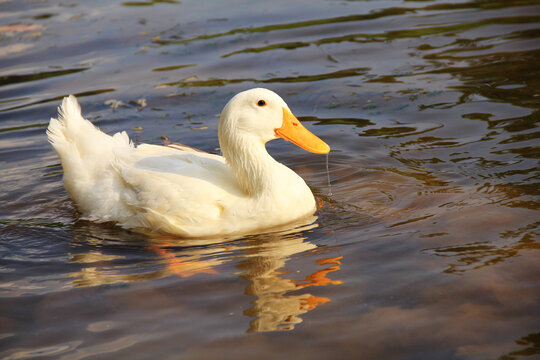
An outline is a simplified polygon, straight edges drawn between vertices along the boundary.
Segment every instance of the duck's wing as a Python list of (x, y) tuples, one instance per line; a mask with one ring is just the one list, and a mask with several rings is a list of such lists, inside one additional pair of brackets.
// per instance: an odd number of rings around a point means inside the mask
[(136, 215), (124, 220), (121, 225), (131, 228), (148, 228), (158, 232), (165, 232), (188, 236), (199, 236), (220, 220), (222, 213), (233, 205), (235, 201), (243, 196), (229, 167), (221, 156), (187, 150), (179, 150), (168, 147), (145, 144), (138, 146), (135, 150), (117, 154), (116, 161), (113, 166), (125, 185), (125, 191), (121, 191), (121, 201), (131, 207)]

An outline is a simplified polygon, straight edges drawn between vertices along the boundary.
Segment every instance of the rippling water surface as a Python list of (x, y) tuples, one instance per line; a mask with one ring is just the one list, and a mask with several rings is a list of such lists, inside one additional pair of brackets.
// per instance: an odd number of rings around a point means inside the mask
[[(539, 157), (540, 81), (540, 2), (527, 0), (457, 1), (172, 1), (55, 1), (5, 0), (0, 2), (0, 353), (2, 359), (253, 359), (531, 359), (540, 357)], [(217, 150), (217, 114), (234, 93), (257, 85), (278, 91), (305, 125), (331, 145), (330, 163), (331, 195), (323, 156), (311, 154), (283, 141), (273, 141), (267, 148), (279, 160), (300, 173), (323, 203), (314, 225), (213, 242), (144, 237), (113, 226), (82, 221), (63, 187), (60, 162), (46, 140), (45, 127), (65, 94), (77, 94), (85, 115), (108, 134), (126, 129), (135, 142), (162, 143), (163, 137), (208, 151)]]

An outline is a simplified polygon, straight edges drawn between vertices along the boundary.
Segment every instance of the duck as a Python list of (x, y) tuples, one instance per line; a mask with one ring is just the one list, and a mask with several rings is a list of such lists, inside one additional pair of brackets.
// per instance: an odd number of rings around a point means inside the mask
[(82, 117), (81, 108), (75, 96), (66, 96), (58, 108), (58, 118), (51, 118), (46, 132), (48, 140), (61, 160), (64, 187), (72, 198), (83, 219), (101, 223), (112, 222), (125, 229), (150, 234), (167, 234), (187, 238), (199, 238), (253, 233), (313, 216), (317, 209), (315, 197), (306, 183), (297, 173), (274, 159), (268, 152), (265, 145), (269, 141), (280, 138), (287, 140), (307, 151), (318, 154), (329, 154), (330, 146), (311, 132), (297, 119), (283, 99), (273, 91), (262, 88), (255, 88), (238, 93), (226, 104), (221, 113), (218, 128), (218, 138), (221, 155), (208, 153), (183, 145), (133, 144), (125, 130), (110, 136)]

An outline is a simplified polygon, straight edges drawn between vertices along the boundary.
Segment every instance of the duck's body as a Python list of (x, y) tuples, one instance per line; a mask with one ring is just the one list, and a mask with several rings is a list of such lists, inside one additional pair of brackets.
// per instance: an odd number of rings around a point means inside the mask
[[(224, 156), (213, 155), (180, 146), (172, 147), (143, 144), (135, 147), (124, 132), (112, 136), (106, 135), (82, 117), (80, 108), (74, 96), (66, 97), (59, 111), (59, 119), (51, 119), (48, 131), (49, 140), (60, 157), (64, 170), (64, 183), (85, 218), (98, 222), (113, 221), (125, 228), (149, 232), (166, 233), (189, 237), (200, 237), (246, 233), (290, 222), (314, 213), (316, 205), (312, 192), (301, 177), (272, 158), (265, 149), (265, 143), (278, 135), (290, 112), (280, 97), (266, 89), (253, 89), (239, 94), (228, 103), (221, 116), (219, 134), (221, 148)], [(315, 152), (327, 152), (328, 146), (308, 132), (313, 137), (322, 144), (301, 146)], [(282, 137), (298, 143), (289, 132)], [(277, 110), (281, 110), (281, 119), (275, 119)], [(264, 105), (256, 104), (264, 98)], [(295, 128), (300, 127), (307, 131), (298, 123)]]

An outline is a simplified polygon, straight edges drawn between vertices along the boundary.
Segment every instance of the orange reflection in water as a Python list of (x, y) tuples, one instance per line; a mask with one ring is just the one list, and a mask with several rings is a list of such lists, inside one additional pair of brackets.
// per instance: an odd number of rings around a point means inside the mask
[(295, 285), (300, 288), (311, 286), (325, 286), (331, 284), (338, 285), (344, 282), (340, 280), (332, 280), (327, 277), (327, 274), (330, 272), (336, 271), (340, 269), (342, 256), (337, 257), (317, 260), (318, 265), (335, 264), (335, 265), (318, 271), (312, 274), (307, 276), (304, 281), (308, 281), (308, 283), (302, 284)]
[(191, 259), (191, 260), (182, 259), (177, 257), (175, 252), (167, 249), (174, 244), (168, 243), (162, 243), (162, 244), (151, 246), (150, 249), (157, 254), (161, 255), (167, 264), (167, 270), (171, 273), (175, 274), (183, 278), (192, 276), (198, 274), (217, 274), (217, 271), (208, 262)]

